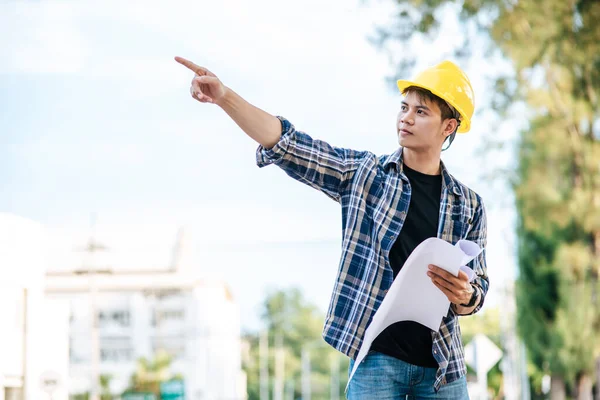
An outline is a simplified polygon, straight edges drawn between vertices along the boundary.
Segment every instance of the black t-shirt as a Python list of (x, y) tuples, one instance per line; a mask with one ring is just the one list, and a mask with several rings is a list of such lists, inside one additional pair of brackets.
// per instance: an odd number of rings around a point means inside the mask
[[(422, 241), (428, 238), (437, 236), (442, 182), (442, 175), (427, 175), (411, 169), (404, 164), (403, 169), (410, 183), (412, 190), (409, 209), (400, 233), (389, 254), (389, 259), (395, 278), (410, 254)], [(432, 356), (432, 331), (423, 325), (413, 321), (402, 321), (391, 325), (387, 328), (374, 340), (371, 349), (376, 351), (402, 360), (408, 363), (424, 367), (438, 367), (437, 361)]]

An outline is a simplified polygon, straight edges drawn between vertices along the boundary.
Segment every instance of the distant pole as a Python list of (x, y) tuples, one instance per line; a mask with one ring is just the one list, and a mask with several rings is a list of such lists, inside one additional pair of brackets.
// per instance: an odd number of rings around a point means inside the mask
[[(600, 358), (597, 358), (596, 361), (596, 398), (599, 399), (600, 399)], [(600, 242), (596, 242), (599, 243), (600, 243)]]
[(268, 332), (266, 329), (261, 332), (259, 343), (260, 372), (260, 400), (269, 400), (269, 387), (268, 364)]
[(283, 400), (284, 388), (284, 368), (285, 370), (284, 358), (285, 354), (283, 348), (283, 339), (281, 334), (277, 334), (275, 342), (275, 371), (274, 392), (273, 396), (274, 400)]
[(295, 383), (293, 379), (291, 379), (286, 382), (286, 389), (285, 400), (294, 400)]
[[(28, 292), (27, 288), (23, 288), (23, 315), (22, 333), (23, 337), (22, 356), (23, 357), (22, 364), (22, 398), (25, 400), (27, 393), (27, 383), (28, 379), (27, 374), (28, 363), (27, 362), (28, 348), (27, 344), (28, 338)], [(3, 386), (0, 390), (4, 391)], [(5, 394), (3, 392), (2, 396)]]
[(311, 400), (311, 374), (310, 355), (308, 350), (305, 346), (302, 351), (302, 400)]
[(106, 248), (95, 241), (95, 235), (96, 215), (92, 212), (91, 219), (91, 232), (88, 244), (86, 250), (89, 255), (88, 266), (89, 292), (90, 307), (91, 349), (91, 373), (90, 400), (100, 400), (99, 385), (99, 367), (100, 357), (99, 331), (97, 311), (97, 295), (98, 289), (95, 282), (96, 268), (93, 262), (95, 252), (99, 250), (105, 250)]
[(99, 340), (98, 323), (96, 302), (97, 290), (93, 273), (89, 276), (90, 284), (90, 307), (91, 329), (91, 377), (90, 400), (99, 400), (98, 386), (99, 374)]
[(330, 400), (339, 400), (339, 388), (340, 384), (339, 367), (339, 355), (336, 353), (334, 353), (331, 359), (330, 382), (331, 387), (330, 390)]

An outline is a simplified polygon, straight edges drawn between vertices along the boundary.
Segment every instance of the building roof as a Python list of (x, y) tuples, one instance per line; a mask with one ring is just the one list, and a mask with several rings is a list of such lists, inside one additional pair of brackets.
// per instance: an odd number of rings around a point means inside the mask
[(49, 294), (68, 293), (88, 293), (92, 284), (99, 292), (120, 291), (142, 291), (155, 292), (186, 291), (199, 288), (224, 290), (226, 299), (233, 302), (233, 297), (227, 285), (219, 280), (204, 279), (194, 278), (186, 274), (171, 270), (158, 271), (154, 270), (144, 271), (95, 271), (91, 273), (85, 271), (47, 272), (45, 282), (45, 292)]

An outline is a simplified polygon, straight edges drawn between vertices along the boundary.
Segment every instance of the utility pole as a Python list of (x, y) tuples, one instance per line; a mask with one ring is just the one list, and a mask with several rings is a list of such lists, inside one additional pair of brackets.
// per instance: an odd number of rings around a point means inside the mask
[(310, 356), (309, 349), (305, 346), (302, 350), (301, 362), (302, 364), (302, 375), (301, 379), (302, 389), (302, 400), (311, 400), (311, 373)]
[(293, 379), (291, 379), (286, 382), (285, 389), (286, 393), (285, 394), (285, 400), (294, 400), (294, 398), (295, 384)]
[(95, 273), (90, 270), (89, 281), (90, 311), (91, 327), (91, 374), (90, 396), (90, 400), (99, 400), (99, 390), (98, 386), (99, 376), (99, 340), (97, 308), (96, 302), (97, 294), (97, 289), (95, 281)]
[(261, 332), (259, 343), (260, 373), (260, 400), (269, 400), (269, 384), (268, 361), (269, 354), (268, 345), (268, 330), (266, 329)]
[(284, 390), (284, 382), (285, 368), (284, 359), (285, 355), (283, 347), (283, 339), (281, 333), (276, 335), (275, 344), (275, 376), (274, 387), (273, 400), (283, 400)]
[(89, 240), (85, 250), (88, 256), (87, 265), (87, 270), (89, 282), (90, 327), (91, 329), (91, 365), (90, 400), (100, 400), (99, 379), (99, 346), (99, 331), (97, 309), (97, 296), (98, 290), (95, 279), (96, 273), (96, 266), (94, 265), (95, 253), (101, 250), (106, 250), (106, 247), (96, 242), (95, 235), (96, 215), (92, 212), (91, 219), (91, 232)]
[(340, 365), (340, 361), (339, 354), (335, 353), (331, 357), (330, 382), (330, 400), (339, 400), (340, 378), (339, 372)]

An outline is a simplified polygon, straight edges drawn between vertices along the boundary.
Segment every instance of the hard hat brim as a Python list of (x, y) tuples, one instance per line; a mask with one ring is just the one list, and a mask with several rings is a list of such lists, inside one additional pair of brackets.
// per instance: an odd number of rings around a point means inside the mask
[(448, 103), (458, 111), (462, 118), (461, 119), (459, 128), (456, 133), (467, 133), (470, 129), (470, 121), (463, 110), (453, 101), (446, 99), (444, 95), (433, 88), (427, 86), (413, 81), (405, 80), (398, 80), (397, 85), (401, 93), (407, 88), (412, 86), (422, 88), (427, 90)]

